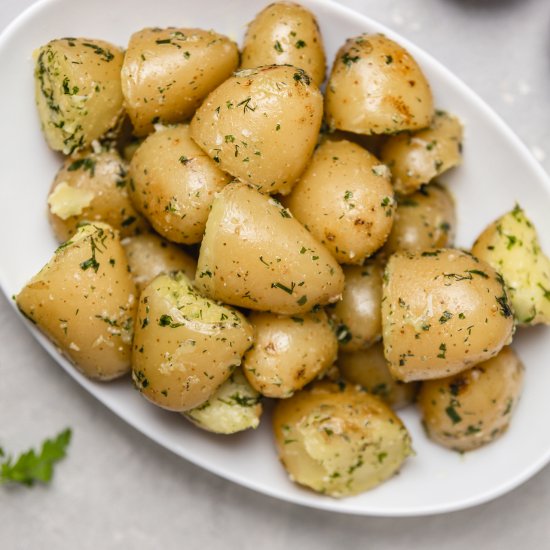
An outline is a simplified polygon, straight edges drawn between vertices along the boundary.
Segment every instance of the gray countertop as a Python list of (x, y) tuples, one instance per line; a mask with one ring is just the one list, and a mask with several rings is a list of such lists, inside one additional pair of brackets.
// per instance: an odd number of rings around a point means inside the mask
[[(4, 297), (0, 297), (0, 444), (11, 451), (25, 450), (68, 425), (75, 431), (69, 457), (59, 466), (53, 483), (47, 487), (24, 488), (0, 487), (0, 548), (5, 549), (99, 549), (198, 548), (327, 549), (335, 547), (381, 549), (439, 548), (530, 549), (546, 548), (550, 542), (550, 471), (548, 467), (512, 493), (472, 509), (439, 516), (407, 519), (380, 519), (339, 515), (307, 509), (259, 495), (203, 471), (154, 444), (94, 400), (46, 355), (14, 314)], [(546, 0), (344, 0), (345, 4), (381, 21), (425, 49), (465, 81), (501, 115), (550, 173), (550, 2)], [(4, 26), (34, 0), (0, 0), (0, 30)], [(546, 419), (533, 419), (543, 425)]]

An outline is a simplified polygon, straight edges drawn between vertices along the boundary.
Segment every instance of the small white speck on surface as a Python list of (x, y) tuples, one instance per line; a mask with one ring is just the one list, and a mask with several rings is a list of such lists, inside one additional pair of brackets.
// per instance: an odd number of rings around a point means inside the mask
[(532, 89), (530, 85), (524, 80), (520, 80), (518, 83), (518, 90), (521, 95), (527, 95), (531, 93)]
[(531, 146), (531, 151), (537, 161), (542, 162), (546, 159), (547, 155), (545, 151), (539, 147), (537, 146)]

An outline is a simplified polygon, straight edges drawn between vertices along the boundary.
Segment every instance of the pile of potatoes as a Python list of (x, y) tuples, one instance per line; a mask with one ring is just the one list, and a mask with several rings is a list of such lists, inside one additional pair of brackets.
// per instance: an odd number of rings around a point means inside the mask
[(263, 398), (276, 399), (272, 423), (280, 459), (295, 482), (336, 498), (368, 490), (394, 475), (412, 452), (410, 435), (394, 411), (417, 400), (428, 436), (435, 442), (460, 452), (477, 448), (505, 432), (520, 395), (523, 367), (510, 345), (516, 324), (550, 323), (550, 262), (540, 249), (535, 229), (519, 205), (484, 230), (470, 252), (453, 248), (456, 220), (453, 197), (436, 178), (462, 161), (462, 126), (457, 117), (436, 109), (428, 81), (409, 52), (385, 36), (365, 34), (348, 39), (337, 52), (323, 95), (326, 67), (322, 36), (313, 14), (295, 3), (279, 2), (266, 7), (249, 25), (241, 52), (232, 40), (211, 30), (188, 28), (147, 28), (133, 34), (125, 50), (100, 40), (68, 37), (51, 41), (36, 52), (36, 97), (42, 128), (50, 148), (67, 155), (47, 196), (51, 226), (60, 245), (50, 262), (15, 297), (21, 312), (47, 334), (84, 375), (103, 382), (131, 372), (134, 385), (145, 398), (207, 430), (225, 435), (259, 426)]

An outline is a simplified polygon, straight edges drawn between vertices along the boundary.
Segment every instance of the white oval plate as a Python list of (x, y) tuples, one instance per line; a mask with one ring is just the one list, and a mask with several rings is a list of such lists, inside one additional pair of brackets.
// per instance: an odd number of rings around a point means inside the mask
[[(511, 490), (542, 468), (550, 458), (550, 430), (537, 428), (538, 421), (547, 417), (550, 374), (547, 363), (550, 352), (549, 329), (540, 327), (518, 334), (514, 344), (527, 367), (524, 393), (508, 433), (493, 444), (463, 456), (436, 446), (425, 438), (415, 408), (404, 411), (401, 416), (411, 433), (417, 455), (407, 461), (400, 474), (373, 491), (352, 498), (336, 500), (309, 492), (289, 482), (275, 455), (268, 417), (257, 431), (228, 437), (210, 435), (189, 425), (183, 418), (151, 406), (133, 389), (127, 379), (107, 385), (93, 383), (81, 376), (33, 326), (28, 326), (38, 340), (73, 378), (124, 420), (160, 444), (201, 467), (254, 490), (295, 503), (338, 512), (385, 516), (421, 515), (455, 510), (479, 504)], [(178, 0), (94, 0), (43, 0), (24, 13), (0, 36), (0, 73), (2, 77), (0, 160), (3, 181), (0, 190), (0, 283), (8, 297), (19, 291), (26, 281), (46, 263), (56, 246), (46, 219), (46, 194), (61, 160), (45, 144), (34, 108), (32, 50), (51, 39), (64, 36), (98, 37), (124, 46), (132, 32), (146, 26), (193, 26), (213, 28), (240, 41), (246, 24), (268, 1), (216, 0), (201, 2)], [(550, 252), (550, 184), (547, 176), (512, 132), (471, 90), (427, 54), (383, 26), (359, 14), (326, 0), (301, 0), (317, 15), (323, 33), (329, 61), (346, 38), (362, 32), (383, 32), (408, 48), (421, 64), (433, 87), (437, 105), (459, 115), (466, 125), (465, 164), (447, 178), (457, 199), (459, 226), (457, 244), (468, 247), (488, 222), (511, 208), (518, 199), (538, 227), (545, 249)]]

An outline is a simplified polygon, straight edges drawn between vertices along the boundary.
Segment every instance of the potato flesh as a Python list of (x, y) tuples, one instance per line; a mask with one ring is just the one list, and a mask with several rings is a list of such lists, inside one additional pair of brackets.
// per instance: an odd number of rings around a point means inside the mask
[(183, 124), (175, 126), (162, 128), (147, 137), (135, 153), (130, 164), (131, 196), (136, 208), (146, 217), (157, 232), (170, 241), (187, 244), (193, 244), (201, 241), (214, 197), (230, 180), (229, 176), (221, 171), (217, 166), (191, 139), (188, 125)]
[(123, 60), (123, 54), (121, 49), (105, 41), (82, 38), (64, 38), (52, 41), (38, 49), (35, 55), (35, 93), (39, 116), (47, 143), (52, 149), (68, 154), (91, 145), (93, 141), (99, 139), (116, 126), (123, 112), (123, 100), (121, 88), (120, 72)]
[(200, 250), (195, 283), (198, 289), (211, 298), (230, 304), (260, 311), (271, 311), (275, 313), (293, 315), (307, 312), (317, 305), (322, 305), (339, 300), (344, 284), (344, 277), (340, 267), (325, 248), (278, 203), (245, 184), (236, 182), (226, 186), (214, 201)]
[(496, 355), (504, 345), (510, 343), (514, 328), (513, 315), (501, 277), (487, 264), (462, 251), (450, 249), (440, 249), (416, 253), (399, 253), (391, 257), (385, 270), (382, 304), (382, 320), (384, 351), (392, 376), (404, 382), (449, 376)]
[(541, 249), (536, 229), (519, 206), (500, 218), (485, 229), (475, 242), (471, 252), (484, 260), (502, 275), (508, 289), (517, 321), (523, 325), (550, 324), (550, 260)]
[(326, 63), (321, 34), (316, 20), (313, 14), (301, 6), (290, 2), (277, 2), (269, 6), (259, 13), (249, 25), (245, 38), (241, 59), (241, 68), (254, 68), (266, 65), (292, 65), (306, 71), (319, 87), (325, 78)]
[(88, 377), (100, 380), (108, 380), (121, 376), (129, 371), (130, 365), (131, 344), (137, 305), (135, 284), (131, 278), (123, 249), (114, 230), (106, 224), (96, 223), (82, 226), (70, 241), (61, 246), (47, 265), (27, 283), (15, 299), (19, 309), (49, 337), (74, 364), (76, 368)]
[(200, 296), (182, 272), (171, 276), (161, 274), (145, 288), (140, 297), (132, 356), (132, 376), (137, 388), (148, 400), (165, 409), (181, 412), (195, 408), (205, 402), (231, 374), (240, 363), (245, 352), (252, 344), (252, 329), (240, 313)]
[(191, 117), (204, 98), (214, 89), (231, 75), (238, 65), (238, 50), (236, 44), (224, 36), (211, 31), (191, 28), (169, 29), (147, 28), (133, 34), (128, 45), (122, 69), (122, 90), (124, 94), (125, 106), (137, 136), (144, 136), (152, 132), (156, 123), (167, 124), (181, 122)]
[(452, 377), (423, 382), (418, 400), (423, 417), (423, 422), (428, 436), (437, 443), (454, 450), (462, 452), (473, 450), (492, 441), (505, 432), (509, 424), (519, 399), (523, 382), (524, 367), (512, 348), (505, 347), (494, 357)]
[(243, 363), (243, 371), (249, 383), (266, 397), (279, 398), (287, 398), (325, 371), (333, 364), (337, 354), (337, 341), (325, 312), (321, 311), (300, 316), (285, 317), (267, 313), (252, 313), (248, 320), (254, 328), (254, 346), (245, 356)]
[(429, 127), (434, 112), (432, 94), (428, 83), (420, 68), (412, 57), (405, 49), (382, 35), (363, 35), (348, 39), (336, 54), (326, 91), (326, 118), (330, 128), (354, 132), (358, 134), (390, 134), (405, 130), (414, 130)]
[(284, 203), (296, 217), (321, 243), (327, 247), (339, 263), (352, 264), (362, 264), (365, 258), (370, 256), (383, 245), (392, 227), (395, 204), (388, 171), (375, 157), (359, 146), (346, 140), (333, 141), (327, 138), (317, 149), (307, 169)]
[(212, 92), (197, 111), (191, 123), (191, 135), (198, 145), (214, 159), (224, 171), (241, 180), (257, 186), (262, 192), (288, 194), (306, 167), (315, 147), (323, 115), (323, 101), (321, 93), (302, 69), (286, 66), (268, 66), (239, 71)]
[(261, 396), (247, 381), (241, 369), (237, 369), (216, 391), (209, 399), (200, 406), (183, 413), (185, 417), (197, 426), (213, 433), (230, 434), (258, 427), (262, 413)]
[(273, 422), (276, 443), (280, 459), (292, 480), (314, 490), (337, 498), (357, 494), (372, 488), (394, 475), (400, 468), (407, 456), (411, 454), (410, 437), (405, 427), (386, 404), (376, 397), (348, 386), (343, 389), (335, 384), (320, 382), (310, 389), (299, 392), (289, 399), (279, 401), (274, 411)]

